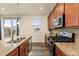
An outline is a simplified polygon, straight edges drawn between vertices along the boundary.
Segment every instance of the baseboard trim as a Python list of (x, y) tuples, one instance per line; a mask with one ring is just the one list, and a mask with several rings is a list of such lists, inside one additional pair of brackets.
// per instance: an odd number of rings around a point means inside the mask
[(44, 45), (44, 42), (32, 42), (32, 45)]

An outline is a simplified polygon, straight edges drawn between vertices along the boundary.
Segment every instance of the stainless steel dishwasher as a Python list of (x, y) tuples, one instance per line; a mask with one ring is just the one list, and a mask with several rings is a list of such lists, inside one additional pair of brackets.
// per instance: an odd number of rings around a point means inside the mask
[(32, 35), (29, 39), (29, 53), (31, 51), (32, 47)]

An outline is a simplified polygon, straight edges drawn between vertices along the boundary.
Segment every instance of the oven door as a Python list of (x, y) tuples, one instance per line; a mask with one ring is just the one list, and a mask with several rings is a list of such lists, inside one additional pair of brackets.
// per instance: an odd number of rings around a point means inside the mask
[(55, 52), (54, 46), (55, 44), (50, 42), (48, 39), (48, 48), (49, 56), (54, 56), (55, 55), (54, 50)]

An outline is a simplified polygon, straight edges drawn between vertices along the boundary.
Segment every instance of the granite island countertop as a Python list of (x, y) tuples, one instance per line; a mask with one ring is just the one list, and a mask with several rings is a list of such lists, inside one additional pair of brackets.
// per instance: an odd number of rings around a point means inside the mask
[(71, 43), (67, 42), (69, 43), (65, 42), (56, 42), (55, 44), (68, 56), (79, 56), (79, 44), (73, 43)]
[[(25, 41), (29, 38), (31, 37), (31, 35), (27, 35), (25, 38), (25, 40), (24, 38), (21, 42), (17, 43), (7, 43), (3, 41), (5, 40), (0, 40), (0, 56), (6, 56), (7, 55), (16, 48)], [(22, 37), (21, 36), (21, 38), (22, 38)]]

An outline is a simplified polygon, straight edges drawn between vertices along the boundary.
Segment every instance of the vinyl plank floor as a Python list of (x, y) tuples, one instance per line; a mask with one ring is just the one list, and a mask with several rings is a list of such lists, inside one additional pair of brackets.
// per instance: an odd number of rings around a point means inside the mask
[(32, 49), (29, 54), (29, 56), (49, 56), (49, 54), (47, 48), (46, 49), (45, 45), (35, 44), (37, 45), (32, 45)]

